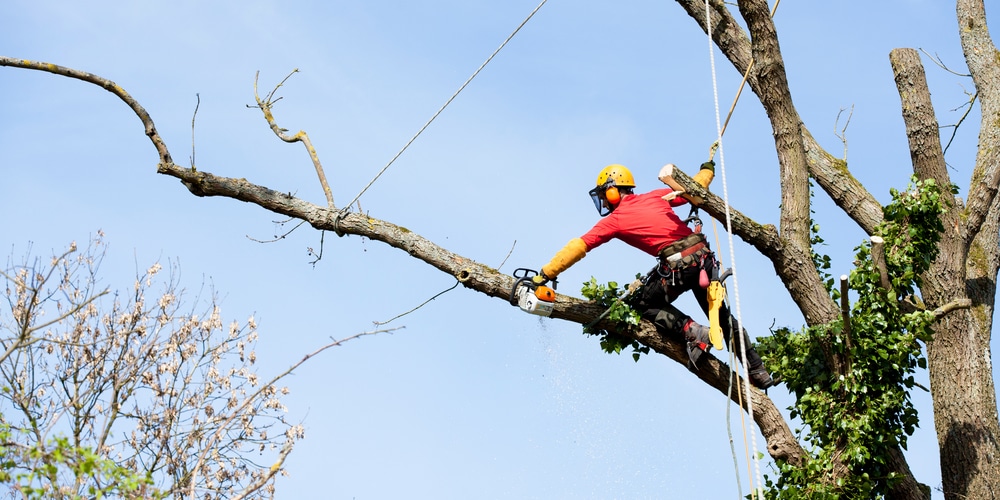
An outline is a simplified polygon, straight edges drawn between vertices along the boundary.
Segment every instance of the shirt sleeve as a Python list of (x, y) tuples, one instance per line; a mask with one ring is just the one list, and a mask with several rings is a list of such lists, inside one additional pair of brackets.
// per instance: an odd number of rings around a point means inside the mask
[(588, 252), (614, 238), (617, 233), (617, 218), (612, 214), (601, 220), (589, 231), (581, 237), (586, 245)]
[(685, 204), (688, 203), (688, 200), (682, 196), (679, 195), (669, 201), (669, 204), (673, 207), (677, 207)]

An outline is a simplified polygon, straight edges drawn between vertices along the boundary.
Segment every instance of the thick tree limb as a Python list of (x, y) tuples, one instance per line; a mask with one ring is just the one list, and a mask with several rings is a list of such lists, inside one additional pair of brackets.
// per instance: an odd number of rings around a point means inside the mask
[[(759, 251), (773, 263), (776, 272), (791, 293), (792, 299), (796, 302), (810, 324), (826, 323), (839, 317), (839, 308), (825, 292), (825, 287), (818, 274), (809, 252), (810, 248), (792, 247), (787, 244), (787, 239), (778, 234), (774, 226), (760, 224), (730, 206), (729, 213), (733, 234), (739, 237)], [(677, 167), (672, 170), (672, 179), (692, 196), (703, 201), (699, 206), (714, 218), (726, 224), (726, 201), (703, 188)]]
[[(987, 29), (984, 1), (980, 0), (957, 0), (958, 33), (981, 105), (982, 117), (977, 155), (966, 206), (953, 202), (942, 217), (945, 227), (939, 247), (940, 253), (929, 271), (924, 274), (921, 289), (925, 302), (931, 307), (942, 304), (935, 312), (941, 311), (933, 340), (927, 343), (931, 387), (934, 398), (934, 422), (940, 446), (941, 470), (945, 498), (992, 498), (1000, 485), (1000, 467), (995, 459), (1000, 453), (1000, 430), (990, 358), (990, 342), (997, 273), (999, 269), (997, 196), (1000, 154), (1000, 69), (996, 61), (998, 54)], [(898, 49), (890, 55), (900, 95), (915, 172), (925, 178), (946, 179), (936, 123), (921, 64), (914, 50)], [(948, 311), (966, 304), (966, 297), (955, 298), (956, 293), (966, 292), (971, 309), (947, 316)]]
[(874, 233), (876, 228), (883, 218), (882, 207), (877, 200), (850, 172), (845, 161), (834, 157), (819, 145), (803, 124), (802, 131), (808, 167), (813, 179), (836, 204), (869, 235)]
[[(830, 155), (822, 154), (803, 125), (793, 105), (773, 21), (766, 0), (744, 0), (739, 2), (740, 11), (753, 37), (744, 33), (723, 1), (710, 0), (713, 40), (741, 73), (751, 64), (746, 52), (751, 51), (756, 64), (747, 81), (763, 105), (771, 122), (778, 154), (782, 189), (780, 235), (770, 226), (760, 226), (739, 214), (734, 217), (733, 231), (768, 257), (810, 324), (830, 322), (840, 315), (836, 304), (828, 297), (812, 262), (810, 251), (809, 175), (822, 176), (821, 186), (830, 186), (832, 195), (856, 211), (850, 215), (873, 228), (881, 218), (881, 208), (843, 167), (834, 164)], [(706, 30), (704, 1), (695, 0), (677, 0), (693, 19)], [(721, 200), (708, 199), (704, 205), (712, 216), (724, 221)]]
[[(933, 179), (946, 193), (952, 183), (945, 162), (943, 150), (941, 146), (940, 133), (922, 64), (917, 51), (913, 49), (894, 49), (890, 54), (890, 62), (894, 72), (897, 87), (901, 100), (902, 115), (905, 123), (913, 170), (920, 179)], [(942, 245), (948, 245), (956, 252), (962, 253), (967, 242), (960, 238), (960, 213), (951, 207), (941, 217), (946, 230), (942, 237)], [(960, 264), (955, 262), (957, 272)]]
[(968, 197), (963, 239), (968, 244), (975, 238), (995, 199), (1000, 185), (1000, 127), (995, 125), (1000, 122), (1000, 66), (997, 62), (998, 51), (989, 34), (983, 0), (958, 0), (957, 7), (960, 40), (965, 58), (980, 98), (981, 113), (980, 142)]
[[(196, 196), (223, 196), (255, 204), (269, 211), (305, 220), (316, 229), (333, 231), (338, 234), (362, 236), (405, 251), (414, 257), (456, 278), (466, 287), (496, 298), (508, 300), (514, 280), (490, 267), (448, 251), (416, 233), (388, 222), (357, 213), (343, 214), (249, 182), (244, 179), (220, 177), (204, 171), (195, 171), (172, 164), (160, 164), (157, 172), (179, 178)], [(803, 459), (804, 453), (773, 402), (759, 390), (752, 393), (754, 412), (753, 417), (767, 440), (769, 453), (774, 457), (797, 463)], [(647, 322), (643, 322), (643, 326), (632, 333), (621, 333), (682, 364), (687, 364), (687, 355), (679, 341), (666, 338)], [(603, 308), (595, 304), (559, 294), (551, 317), (586, 324), (601, 314)], [(698, 373), (698, 377), (724, 394), (728, 393), (729, 367), (715, 359), (708, 359)]]
[[(803, 123), (800, 127), (801, 140), (805, 150), (807, 168), (819, 186), (854, 220), (869, 234), (873, 234), (875, 228), (882, 219), (881, 205), (848, 170), (846, 163), (825, 151), (815, 140)], [(738, 23), (724, 3), (719, 0), (710, 0), (713, 40), (737, 71), (743, 74), (752, 63), (750, 38)], [(677, 0), (678, 4), (706, 31), (704, 0)], [(758, 73), (751, 71), (746, 81), (753, 92), (763, 99), (763, 91)]]

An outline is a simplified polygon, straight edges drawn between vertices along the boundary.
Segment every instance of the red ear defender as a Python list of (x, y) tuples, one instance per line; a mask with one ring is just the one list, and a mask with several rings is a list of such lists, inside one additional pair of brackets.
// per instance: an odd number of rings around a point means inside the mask
[(616, 186), (609, 186), (605, 192), (605, 197), (608, 203), (612, 206), (617, 206), (621, 200), (621, 196)]

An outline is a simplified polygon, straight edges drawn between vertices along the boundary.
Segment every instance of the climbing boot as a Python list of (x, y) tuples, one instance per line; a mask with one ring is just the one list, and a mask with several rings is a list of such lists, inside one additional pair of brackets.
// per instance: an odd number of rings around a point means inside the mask
[(697, 363), (701, 356), (711, 348), (711, 344), (709, 336), (709, 328), (689, 320), (684, 329), (684, 336), (687, 343), (686, 348), (689, 357), (688, 366), (689, 370), (693, 371), (697, 370)]
[(749, 377), (752, 384), (759, 389), (764, 390), (777, 384), (777, 380), (773, 379), (763, 365), (760, 365), (749, 370)]

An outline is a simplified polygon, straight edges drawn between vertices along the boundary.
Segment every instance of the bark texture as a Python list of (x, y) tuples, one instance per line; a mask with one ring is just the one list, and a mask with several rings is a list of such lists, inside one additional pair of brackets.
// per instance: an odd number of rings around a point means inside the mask
[[(1000, 114), (997, 92), (1000, 81), (1000, 56), (988, 35), (983, 0), (958, 0), (957, 11), (962, 44), (982, 108), (980, 146), (966, 206), (959, 199), (943, 218), (947, 233), (942, 236), (941, 255), (923, 280), (922, 294), (929, 309), (971, 300), (975, 307), (942, 317), (928, 354), (945, 493), (948, 498), (995, 498), (993, 491), (1000, 491), (1000, 450), (998, 446), (998, 421), (989, 345), (996, 287), (1000, 209), (996, 200), (1000, 174)], [(881, 205), (850, 173), (846, 163), (821, 148), (796, 114), (782, 64), (777, 37), (763, 0), (740, 0), (737, 5), (751, 35), (744, 34), (730, 11), (721, 1), (711, 0), (708, 17), (701, 0), (677, 0), (678, 4), (707, 32), (738, 71), (748, 72), (747, 83), (763, 105), (773, 126), (783, 192), (780, 232), (737, 215), (734, 232), (768, 257), (810, 324), (827, 322), (836, 314), (827, 297), (814, 294), (823, 287), (805, 276), (813, 273), (812, 264), (802, 250), (802, 205), (803, 169), (865, 231), (871, 235), (882, 218)], [(891, 59), (900, 93), (914, 171), (920, 178), (934, 178), (942, 187), (951, 185), (942, 150), (939, 129), (916, 50), (896, 50)], [(914, 479), (900, 451), (892, 459), (893, 465), (906, 479), (892, 492), (893, 498), (928, 498), (929, 490)], [(720, 200), (708, 196), (705, 210), (718, 219), (723, 212)], [(745, 56), (750, 50), (757, 67)]]
[[(937, 307), (957, 298), (970, 298), (974, 307), (950, 315), (937, 325), (933, 342), (928, 344), (928, 356), (944, 493), (947, 499), (996, 498), (1000, 491), (1000, 430), (992, 371), (990, 341), (992, 333), (997, 271), (999, 266), (997, 186), (1000, 181), (1000, 88), (1000, 56), (987, 31), (983, 0), (958, 0), (956, 9), (962, 48), (976, 88), (982, 114), (978, 153), (970, 182), (967, 207), (957, 200), (942, 218), (945, 228), (938, 258), (925, 277), (922, 291), (928, 306)], [(893, 51), (892, 58), (915, 172), (922, 177), (933, 177), (944, 186), (951, 183), (944, 161), (937, 125), (918, 54), (912, 49)]]

